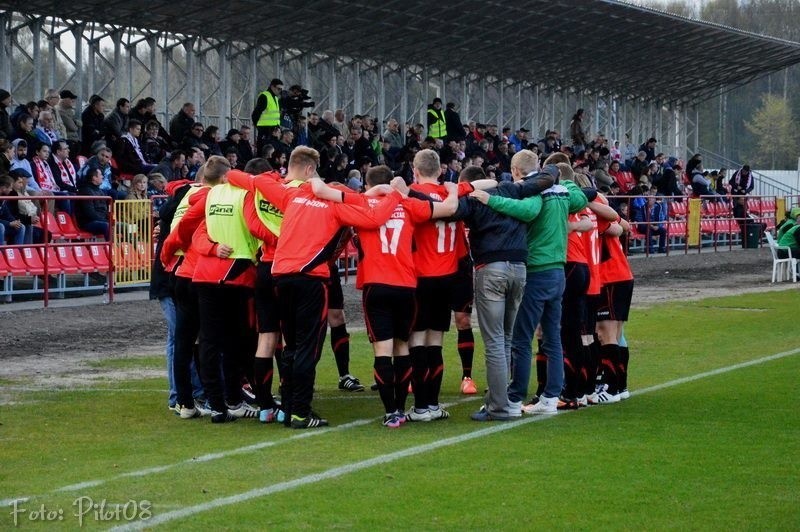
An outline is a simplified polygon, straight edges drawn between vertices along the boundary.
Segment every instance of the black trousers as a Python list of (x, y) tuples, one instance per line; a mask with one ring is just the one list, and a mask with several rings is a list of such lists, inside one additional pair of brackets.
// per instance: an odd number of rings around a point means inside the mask
[(196, 283), (195, 287), (198, 298), (200, 325), (200, 375), (211, 409), (223, 413), (226, 409), (226, 401), (233, 406), (242, 402), (241, 379), (249, 361), (251, 368), (256, 347), (257, 337), (252, 323), (253, 319), (252, 302), (253, 290), (247, 287), (217, 284)]
[(277, 292), (280, 303), (280, 318), (284, 344), (282, 359), (284, 385), (282, 391), (283, 409), (289, 414), (305, 417), (310, 413), (317, 365), (324, 344), (327, 331), (327, 306), (328, 291), (326, 279), (303, 276), (276, 277)]
[(174, 298), (176, 310), (175, 343), (173, 362), (173, 370), (177, 399), (177, 403), (191, 408), (194, 404), (193, 399), (193, 389), (191, 379), (191, 361), (195, 359), (196, 368), (200, 368), (199, 361), (195, 347), (200, 325), (197, 295), (193, 284), (189, 278), (174, 276)]

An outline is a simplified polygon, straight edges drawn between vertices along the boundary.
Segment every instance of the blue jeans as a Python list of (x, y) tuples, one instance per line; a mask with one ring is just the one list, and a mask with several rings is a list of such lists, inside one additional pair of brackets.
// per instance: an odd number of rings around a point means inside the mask
[(9, 245), (21, 245), (26, 243), (26, 226), (23, 225), (18, 228), (11, 227), (9, 222), (5, 220), (0, 220), (0, 245), (6, 245), (6, 234), (9, 238)]
[(558, 397), (562, 390), (564, 379), (562, 346), (560, 337), (561, 303), (565, 285), (564, 267), (540, 272), (528, 272), (523, 296), (514, 325), (511, 353), (512, 361), (512, 379), (508, 389), (509, 401), (516, 402), (523, 401), (527, 397), (532, 363), (532, 343), (537, 324), (541, 324), (543, 336), (542, 348), (547, 358), (547, 384), (543, 394), (547, 397)]
[(518, 308), (523, 296), (526, 279), (525, 265), (520, 262), (492, 262), (475, 269), (475, 301), (481, 333), (484, 343), (488, 390), (485, 399), (486, 410), (490, 415), (505, 419), (509, 415), (507, 387), (510, 362), (512, 333)]
[[(169, 391), (168, 405), (173, 406), (177, 403), (177, 395), (175, 383), (173, 366), (175, 343), (176, 310), (173, 298), (169, 297), (158, 298), (167, 324), (166, 356)], [(203, 389), (197, 372), (192, 361), (191, 370), (191, 377), (193, 392), (193, 396), (198, 399), (203, 397)]]

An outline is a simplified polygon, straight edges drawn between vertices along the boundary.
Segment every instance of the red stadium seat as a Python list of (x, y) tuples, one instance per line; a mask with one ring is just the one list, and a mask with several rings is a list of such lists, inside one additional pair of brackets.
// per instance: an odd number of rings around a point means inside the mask
[[(90, 251), (85, 246), (77, 246), (70, 249), (73, 254), (76, 263), (82, 272), (90, 273), (98, 271), (98, 267), (92, 259)], [(69, 250), (70, 248), (65, 248)]]
[(11, 274), (11, 270), (7, 263), (6, 262), (4, 253), (0, 253), (0, 277), (5, 277)]
[(10, 273), (15, 276), (23, 276), (28, 275), (28, 267), (23, 259), (19, 248), (4, 248), (3, 251), (5, 261)]
[(89, 246), (90, 255), (93, 262), (98, 271), (102, 273), (109, 271), (109, 260), (107, 246), (94, 244)]
[(71, 249), (64, 246), (59, 246), (54, 248), (52, 247), (48, 249), (48, 254), (52, 254), (61, 265), (64, 272), (68, 274), (74, 274), (80, 272), (81, 269), (77, 263)]
[(150, 262), (152, 255), (152, 253), (148, 255), (147, 248), (147, 243), (142, 241), (138, 241), (134, 247), (136, 263), (138, 268), (143, 269), (150, 269), (151, 265)]
[(687, 211), (687, 206), (686, 202), (679, 202), (672, 200), (674, 201), (670, 201), (669, 206), (670, 216), (675, 217), (685, 218)]
[(71, 215), (69, 213), (62, 211), (57, 212), (55, 217), (57, 223), (65, 237), (65, 238), (86, 240), (94, 238), (96, 237), (90, 233), (80, 230), (77, 226)]
[[(23, 260), (27, 267), (28, 272), (33, 275), (43, 275), (45, 271), (41, 251), (39, 248), (26, 247), (21, 249), (21, 253)], [(58, 269), (58, 265), (50, 269), (50, 273), (57, 273)]]
[(685, 222), (677, 222), (670, 224), (668, 230), (668, 234), (672, 236), (685, 236), (687, 227)]
[[(47, 229), (54, 240), (63, 240), (73, 238), (78, 235), (67, 234), (63, 231), (58, 223), (55, 215), (48, 210), (45, 210), (44, 216), (46, 217)], [(43, 229), (44, 225), (43, 221), (38, 225)]]

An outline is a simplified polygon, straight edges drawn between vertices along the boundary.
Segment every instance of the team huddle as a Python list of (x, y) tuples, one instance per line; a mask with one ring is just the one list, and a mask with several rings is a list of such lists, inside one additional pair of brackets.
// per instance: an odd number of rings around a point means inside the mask
[[(442, 420), (451, 416), (439, 401), (444, 368), (442, 346), (454, 310), (463, 369), (462, 393), (476, 393), (471, 376), (472, 340), (470, 317), (474, 303), (485, 348), (487, 388), (483, 407), (471, 416), (476, 421), (498, 421), (626, 399), (628, 354), (622, 328), (630, 307), (634, 279), (618, 237), (629, 227), (594, 188), (555, 154), (541, 166), (535, 153), (523, 149), (511, 159), (512, 183), (488, 179), (480, 167), (465, 167), (457, 184), (439, 182), (441, 167), (437, 152), (423, 149), (414, 158), (414, 183), (409, 186), (384, 165), (367, 170), (364, 193), (325, 184), (316, 174), (320, 155), (312, 148), (298, 147), (291, 154), (286, 177), (270, 170), (266, 162), (255, 158), (244, 171), (232, 170), (224, 157), (210, 157), (195, 183), (172, 187), (173, 196), (168, 205), (169, 233), (160, 249), (160, 260), (173, 278), (177, 315), (173, 369), (179, 416), (186, 419), (208, 415), (215, 424), (251, 417), (300, 429), (327, 426), (329, 422), (311, 409), (317, 367), (330, 321), (334, 347), (346, 343), (342, 292), (334, 262), (352, 237), (359, 254), (356, 285), (362, 292), (365, 326), (374, 352), (374, 380), (384, 409), (383, 424), (394, 429), (407, 422)], [(346, 357), (337, 357), (341, 389), (364, 389), (349, 373)], [(536, 362), (538, 387), (530, 402), (528, 392), (533, 357), (532, 344), (537, 332), (540, 338)], [(192, 376), (196, 367), (207, 403), (198, 402)], [(272, 395), (274, 367), (278, 367), (280, 404)], [(251, 384), (255, 407), (243, 395), (242, 380)], [(409, 393), (413, 393), (413, 406), (406, 408)]]

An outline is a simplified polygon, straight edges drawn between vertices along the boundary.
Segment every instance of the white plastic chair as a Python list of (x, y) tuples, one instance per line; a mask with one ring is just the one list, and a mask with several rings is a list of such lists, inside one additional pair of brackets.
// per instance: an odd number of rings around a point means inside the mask
[[(771, 232), (766, 230), (767, 241), (772, 255), (773, 260), (772, 283), (779, 282), (792, 278), (792, 282), (797, 282), (797, 270), (798, 258), (792, 257), (792, 252), (790, 247), (777, 245)], [(778, 250), (786, 250), (788, 254), (788, 258), (778, 258)]]

